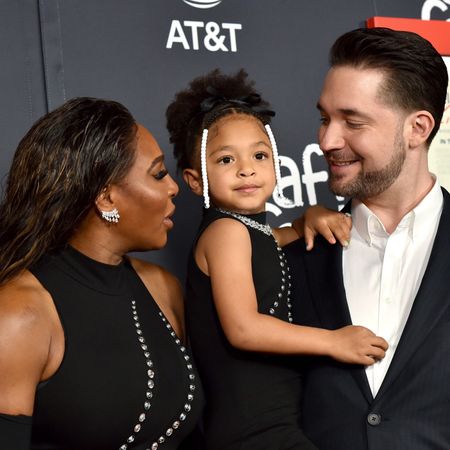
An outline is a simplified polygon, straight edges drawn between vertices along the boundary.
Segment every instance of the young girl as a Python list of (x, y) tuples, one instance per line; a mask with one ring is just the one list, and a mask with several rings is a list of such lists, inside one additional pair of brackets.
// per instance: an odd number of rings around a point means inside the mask
[(186, 309), (188, 332), (207, 398), (204, 424), (206, 447), (212, 450), (315, 449), (302, 432), (300, 426), (301, 387), (298, 354), (331, 356), (341, 362), (368, 365), (383, 357), (387, 343), (365, 328), (352, 326), (334, 331), (294, 325), (291, 310), (289, 268), (281, 247), (298, 237), (291, 227), (273, 230), (265, 222), (265, 204), (272, 194), (280, 175), (276, 145), (268, 122), (273, 114), (255, 91), (245, 72), (241, 71), (234, 76), (225, 76), (216, 70), (205, 76), (192, 81), (189, 89), (179, 92), (167, 111), (168, 127), (179, 167), (183, 170), (183, 177), (193, 192), (204, 197), (205, 207), (204, 215), (188, 266)]

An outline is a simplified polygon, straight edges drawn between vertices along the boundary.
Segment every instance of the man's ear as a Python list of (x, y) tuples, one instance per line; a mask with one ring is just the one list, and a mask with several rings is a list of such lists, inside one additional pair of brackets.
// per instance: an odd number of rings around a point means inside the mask
[(202, 196), (203, 192), (201, 180), (201, 177), (197, 170), (189, 168), (187, 168), (183, 170), (183, 178), (184, 180), (191, 190), (191, 191), (197, 195)]
[(435, 121), (431, 113), (425, 110), (420, 110), (422, 111), (417, 111), (410, 115), (407, 120), (410, 126), (409, 129), (410, 131), (409, 135), (408, 140), (410, 148), (416, 148), (420, 146), (425, 143), (432, 131), (435, 125)]

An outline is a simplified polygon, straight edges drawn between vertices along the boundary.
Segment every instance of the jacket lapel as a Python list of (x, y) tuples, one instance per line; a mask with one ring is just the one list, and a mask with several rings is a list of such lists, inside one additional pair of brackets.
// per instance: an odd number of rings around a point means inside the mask
[(326, 243), (320, 243), (320, 247), (329, 247), (324, 249), (320, 249), (317, 241), (314, 248), (306, 256), (306, 262), (305, 266), (311, 285), (312, 295), (319, 314), (322, 325), (326, 328), (331, 329), (339, 328), (351, 324), (351, 319), (345, 296), (345, 293), (342, 276), (342, 250), (337, 244), (333, 246)]
[[(319, 316), (320, 321), (323, 327), (329, 329), (337, 329), (351, 324), (351, 318), (346, 298), (342, 272), (342, 248), (339, 244), (331, 245), (319, 238), (316, 241), (314, 248), (305, 255), (307, 276), (311, 284), (311, 294)], [(363, 366), (350, 366), (351, 373), (369, 403), (371, 403), (373, 398)]]
[(449, 298), (450, 284), (447, 277), (450, 272), (450, 195), (444, 190), (444, 204), (439, 226), (426, 271), (412, 308), (397, 349), (388, 371), (377, 396), (378, 400), (400, 373), (408, 361), (414, 354), (422, 342), (449, 306)]
[[(351, 324), (351, 318), (346, 298), (343, 280), (342, 261), (342, 248), (339, 244), (331, 245), (319, 235), (312, 250), (306, 253), (306, 259), (307, 263), (305, 265), (309, 280), (314, 283), (312, 293), (316, 306), (319, 312), (320, 318), (324, 327), (330, 329), (337, 329)], [(342, 210), (345, 213), (351, 212), (351, 201), (348, 201)]]

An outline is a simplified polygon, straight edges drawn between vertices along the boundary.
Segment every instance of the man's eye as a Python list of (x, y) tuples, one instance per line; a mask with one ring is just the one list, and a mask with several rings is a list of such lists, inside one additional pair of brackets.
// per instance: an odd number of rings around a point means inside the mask
[(347, 121), (347, 126), (350, 128), (354, 129), (358, 129), (362, 127), (362, 124), (357, 122)]

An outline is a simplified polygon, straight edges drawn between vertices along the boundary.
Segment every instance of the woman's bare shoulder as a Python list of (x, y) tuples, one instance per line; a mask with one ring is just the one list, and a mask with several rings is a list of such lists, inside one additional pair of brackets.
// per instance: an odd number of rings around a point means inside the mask
[(4, 323), (14, 321), (21, 325), (26, 327), (45, 319), (45, 312), (48, 307), (48, 301), (51, 299), (49, 294), (32, 274), (28, 271), (24, 271), (13, 279), (0, 287), (0, 320)]
[(2, 375), (0, 379), (0, 412), (23, 414), (31, 414), (33, 405), (35, 389), (47, 367), (50, 350), (55, 319), (51, 308), (51, 298), (49, 294), (31, 273), (25, 271), (1, 287), (0, 288), (0, 371)]
[(140, 277), (147, 280), (151, 283), (155, 285), (154, 288), (163, 292), (177, 290), (181, 287), (178, 278), (166, 269), (159, 265), (136, 258), (130, 258), (131, 263), (134, 268)]

